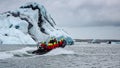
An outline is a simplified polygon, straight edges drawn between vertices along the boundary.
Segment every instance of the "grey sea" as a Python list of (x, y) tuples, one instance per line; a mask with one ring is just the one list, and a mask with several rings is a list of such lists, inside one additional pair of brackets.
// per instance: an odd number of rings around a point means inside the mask
[(37, 46), (21, 45), (0, 45), (0, 68), (120, 68), (120, 45), (118, 44), (79, 44), (78, 42), (78, 44), (70, 46), (66, 46), (65, 48), (57, 48), (51, 51), (46, 54), (42, 55), (36, 55), (28, 53), (27, 51), (31, 51), (37, 48), (35, 47)]

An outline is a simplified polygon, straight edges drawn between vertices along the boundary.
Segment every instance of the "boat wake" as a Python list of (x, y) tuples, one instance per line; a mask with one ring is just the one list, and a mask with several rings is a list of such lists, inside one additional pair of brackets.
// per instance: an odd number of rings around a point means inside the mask
[[(26, 48), (18, 49), (18, 50), (13, 50), (13, 51), (5, 51), (5, 52), (0, 52), (0, 59), (14, 58), (13, 57), (33, 57), (33, 56), (36, 56), (35, 54), (32, 54), (32, 51), (36, 50), (37, 48), (36, 47), (25, 47)], [(61, 55), (61, 54), (74, 54), (74, 52), (73, 51), (70, 51), (62, 48), (57, 48), (50, 51), (50, 52), (46, 53), (46, 54), (40, 55), (40, 56), (55, 56), (55, 55)], [(37, 56), (39, 56), (37, 55)]]

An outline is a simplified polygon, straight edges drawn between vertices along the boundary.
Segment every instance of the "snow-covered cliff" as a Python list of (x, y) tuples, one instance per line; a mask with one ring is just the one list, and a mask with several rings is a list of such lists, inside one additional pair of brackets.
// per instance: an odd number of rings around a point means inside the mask
[(57, 39), (64, 38), (67, 42), (67, 44), (73, 44), (73, 39), (62, 29), (58, 29), (58, 27), (56, 27), (56, 24), (53, 19), (50, 15), (46, 10), (43, 5), (35, 3), (36, 2), (29, 2), (17, 9), (12, 11), (10, 11), (0, 14), (0, 44), (36, 44), (36, 43), (41, 41), (45, 41), (51, 37), (56, 37)]

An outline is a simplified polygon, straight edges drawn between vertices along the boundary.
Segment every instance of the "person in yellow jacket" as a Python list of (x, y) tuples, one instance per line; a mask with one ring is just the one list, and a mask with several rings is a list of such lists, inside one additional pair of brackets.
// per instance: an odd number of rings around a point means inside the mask
[(54, 47), (54, 41), (52, 37), (48, 43), (47, 49), (50, 50), (52, 50)]

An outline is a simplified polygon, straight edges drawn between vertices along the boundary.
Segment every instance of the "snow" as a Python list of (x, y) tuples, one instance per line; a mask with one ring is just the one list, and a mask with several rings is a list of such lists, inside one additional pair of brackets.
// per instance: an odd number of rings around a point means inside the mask
[[(10, 29), (0, 29), (0, 39), (2, 40), (2, 44), (36, 44), (36, 43), (31, 37), (29, 34), (25, 34), (19, 30), (15, 29), (16, 28), (12, 28)], [(7, 34), (7, 36), (4, 35)]]
[[(33, 2), (28, 2), (30, 3), (27, 3), (23, 5), (19, 8), (18, 8), (15, 10), (11, 10), (11, 11), (0, 14), (0, 31), (1, 29), (0, 34), (0, 40), (2, 43), (0, 44), (35, 44), (42, 41), (46, 41), (48, 38), (53, 37), (60, 38), (62, 36), (66, 41), (67, 42), (73, 42), (73, 40), (70, 35), (69, 35), (61, 29), (57, 29), (57, 27), (54, 21), (51, 16), (44, 7), (43, 5)], [(6, 34), (9, 36), (4, 36), (4, 34)], [(66, 39), (69, 38), (69, 41)], [(71, 43), (66, 43), (69, 44)]]

